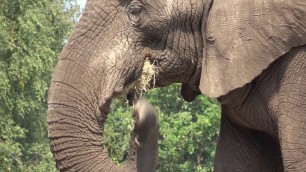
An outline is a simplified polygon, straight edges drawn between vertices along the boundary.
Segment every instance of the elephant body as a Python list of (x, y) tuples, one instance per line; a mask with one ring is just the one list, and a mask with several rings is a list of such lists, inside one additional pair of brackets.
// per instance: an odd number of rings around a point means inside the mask
[[(126, 94), (133, 103), (149, 88), (166, 86), (175, 83), (182, 83), (181, 94), (186, 101), (191, 101), (200, 93), (219, 100), (222, 110), (220, 135), (216, 150), (215, 171), (305, 171), (306, 167), (306, 78), (306, 0), (300, 0), (148, 0), (88, 0), (84, 13), (60, 56), (52, 77), (48, 100), (48, 132), (51, 148), (58, 168), (62, 171), (119, 171), (154, 170), (156, 163), (156, 145), (141, 139), (139, 134), (144, 133), (144, 138), (151, 133), (151, 129), (158, 130), (155, 125), (151, 125), (149, 130), (145, 127), (132, 134), (130, 155), (127, 162), (121, 167), (115, 166), (108, 157), (107, 151), (103, 146), (103, 126), (106, 121), (112, 99)], [(148, 111), (148, 118), (152, 117), (150, 107), (144, 104)], [(156, 131), (152, 138), (157, 140)]]
[(241, 88), (239, 88), (218, 99), (222, 105), (222, 115), (220, 136), (217, 148), (215, 168), (217, 172), (227, 168), (230, 171), (236, 171), (236, 166), (243, 167), (240, 171), (283, 171), (285, 166), (287, 171), (304, 171), (306, 158), (305, 150), (306, 136), (305, 122), (306, 103), (306, 46), (302, 46), (293, 49), (270, 65), (262, 74), (257, 77), (250, 83)]

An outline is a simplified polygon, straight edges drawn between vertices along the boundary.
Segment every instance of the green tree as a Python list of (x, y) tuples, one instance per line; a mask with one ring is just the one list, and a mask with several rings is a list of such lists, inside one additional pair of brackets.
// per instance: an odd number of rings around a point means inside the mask
[(108, 149), (109, 155), (114, 162), (121, 162), (125, 160), (129, 146), (130, 135), (132, 130), (134, 126), (134, 121), (132, 117), (132, 108), (126, 106), (127, 104), (121, 100), (117, 100), (112, 104), (111, 111), (111, 112), (105, 125), (104, 133), (105, 139), (105, 145)]
[(193, 102), (188, 103), (183, 100), (180, 95), (180, 89), (179, 85), (172, 85), (172, 86), (160, 89), (153, 89), (147, 96), (148, 100), (159, 109), (160, 119), (161, 124), (160, 129), (161, 137), (159, 141), (159, 162), (158, 171), (164, 172), (165, 171), (192, 171), (190, 172), (199, 171), (213, 171), (213, 161), (215, 153), (215, 148), (218, 136), (220, 116), (220, 106), (216, 101), (203, 96), (198, 96)]
[[(0, 147), (7, 148), (0, 152), (0, 162), (5, 162), (5, 166), (0, 165), (0, 171), (47, 171), (51, 165), (45, 169), (42, 165), (36, 168), (35, 166), (44, 162), (50, 163), (51, 157), (47, 140), (46, 119), (46, 105), (47, 91), (51, 76), (52, 71), (62, 48), (69, 33), (72, 29), (78, 16), (79, 8), (74, 0), (2, 0), (0, 4), (0, 106), (1, 128)], [(54, 163), (52, 167), (54, 170)]]
[[(186, 102), (181, 98), (179, 85), (175, 84), (164, 88), (153, 89), (146, 94), (145, 98), (155, 106), (159, 115), (160, 123), (159, 157), (158, 171), (162, 172), (171, 171), (179, 172), (182, 171), (188, 171), (192, 172), (197, 171), (213, 171), (213, 161), (215, 153), (215, 148), (219, 131), (220, 111), (220, 106), (216, 101), (203, 96), (198, 96), (193, 102), (189, 103)], [(112, 159), (118, 162), (122, 160), (124, 154), (128, 149), (129, 134), (133, 126), (132, 112), (130, 108), (126, 108), (127, 106), (124, 101), (116, 101), (112, 105), (112, 111), (108, 118), (105, 128), (105, 133), (106, 145), (108, 148)]]
[(13, 120), (10, 119), (0, 118), (0, 165), (1, 163), (0, 171), (14, 171), (17, 169), (19, 169), (14, 166), (11, 165), (13, 164), (20, 165), (22, 164), (20, 158), (22, 154), (21, 151), (21, 147), (20, 143), (15, 141), (16, 139), (20, 138), (24, 138), (24, 129), (20, 128), (20, 127), (15, 125)]

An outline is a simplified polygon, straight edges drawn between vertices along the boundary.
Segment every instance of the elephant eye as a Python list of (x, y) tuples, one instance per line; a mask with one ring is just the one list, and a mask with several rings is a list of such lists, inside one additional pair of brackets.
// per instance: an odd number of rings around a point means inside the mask
[(133, 25), (138, 25), (139, 21), (140, 21), (140, 17), (143, 9), (141, 6), (130, 6), (128, 10), (128, 15), (129, 19)]

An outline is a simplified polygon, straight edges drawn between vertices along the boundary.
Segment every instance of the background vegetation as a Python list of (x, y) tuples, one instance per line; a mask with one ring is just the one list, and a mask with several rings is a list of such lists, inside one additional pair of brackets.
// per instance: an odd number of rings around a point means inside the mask
[[(186, 172), (207, 171), (213, 171), (213, 160), (215, 153), (215, 148), (219, 131), (220, 113), (220, 107), (215, 101), (203, 96), (199, 96), (196, 100), (191, 103), (185, 102), (180, 96), (180, 85), (174, 84), (164, 88), (154, 89), (145, 95), (145, 98), (155, 106), (159, 115), (160, 123), (159, 157), (158, 171), (162, 172), (171, 171), (178, 172), (182, 171)], [(112, 111), (109, 117), (105, 128), (106, 146), (108, 147), (110, 155), (114, 161), (121, 162), (123, 157), (129, 146), (128, 144), (129, 134), (133, 126), (133, 122), (131, 109), (124, 107), (124, 102), (121, 100), (112, 104)]]
[[(74, 26), (80, 11), (74, 0), (2, 0), (0, 4), (0, 172), (21, 171), (29, 172), (56, 171), (52, 156), (50, 152), (47, 138), (46, 107), (47, 91), (51, 76), (57, 57)], [(180, 97), (178, 84), (166, 88), (153, 90), (145, 96), (157, 109), (161, 123), (159, 146), (159, 171), (212, 171), (212, 166), (219, 125), (220, 108), (216, 102), (200, 95), (193, 103), (184, 102)], [(114, 161), (121, 162), (128, 147), (129, 133), (133, 127), (133, 121), (131, 117), (131, 109), (121, 100), (112, 104), (112, 110), (105, 128), (106, 142), (110, 155)]]
[(72, 29), (78, 16), (79, 8), (73, 0), (1, 0), (0, 7), (0, 171), (55, 171), (53, 161), (49, 149), (47, 137), (46, 122), (46, 105), (47, 91), (52, 71), (56, 62), (57, 57), (62, 48), (67, 37)]

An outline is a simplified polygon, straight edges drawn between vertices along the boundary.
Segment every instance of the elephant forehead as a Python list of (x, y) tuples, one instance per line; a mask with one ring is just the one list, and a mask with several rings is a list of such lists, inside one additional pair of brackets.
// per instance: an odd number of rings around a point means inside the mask
[(158, 9), (164, 9), (167, 13), (169, 15), (180, 17), (178, 16), (185, 13), (191, 13), (197, 11), (202, 11), (204, 5), (208, 3), (208, 0), (207, 1), (189, 0), (190, 1), (182, 0), (162, 0), (164, 1), (158, 0), (147, 0), (146, 3), (148, 4), (148, 8), (149, 6), (154, 7), (158, 7)]

